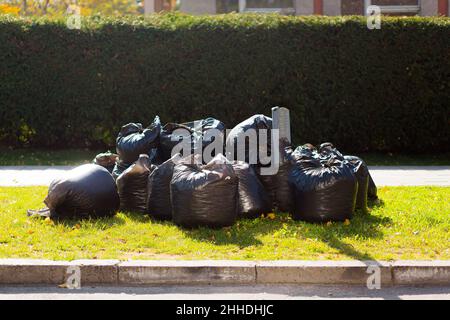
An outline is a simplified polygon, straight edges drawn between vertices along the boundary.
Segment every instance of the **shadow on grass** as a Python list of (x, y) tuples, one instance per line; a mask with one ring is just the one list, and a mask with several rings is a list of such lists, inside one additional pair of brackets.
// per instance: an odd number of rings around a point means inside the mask
[(257, 238), (260, 236), (273, 233), (282, 227), (281, 221), (274, 221), (263, 218), (258, 218), (254, 219), (243, 219), (239, 220), (231, 227), (219, 229), (202, 228), (194, 229), (182, 229), (185, 236), (201, 241), (206, 241), (216, 245), (227, 245), (232, 244), (237, 245), (240, 249), (251, 246), (260, 246), (264, 244)]
[(125, 225), (125, 220), (121, 217), (116, 215), (112, 217), (93, 218), (73, 219), (55, 219), (54, 222), (55, 224), (64, 226), (66, 228), (76, 228), (86, 226), (86, 225), (92, 228), (100, 230), (105, 230), (114, 227), (118, 225)]
[[(199, 241), (206, 241), (216, 245), (228, 245), (230, 244), (237, 245), (240, 249), (251, 246), (261, 246), (265, 244), (258, 238), (265, 235), (272, 235), (280, 237), (292, 237), (297, 234), (302, 239), (313, 239), (321, 242), (347, 256), (360, 260), (374, 260), (370, 254), (366, 252), (360, 252), (343, 240), (347, 238), (355, 238), (363, 240), (368, 239), (379, 239), (383, 237), (382, 228), (392, 222), (390, 218), (374, 216), (369, 213), (360, 211), (355, 213), (354, 217), (348, 226), (341, 222), (317, 224), (291, 220), (288, 214), (277, 214), (276, 220), (271, 220), (267, 218), (259, 218), (251, 220), (240, 219), (234, 226), (217, 230), (206, 228), (193, 229), (191, 230), (182, 229), (186, 236)], [(369, 208), (383, 207), (385, 203), (381, 200), (376, 200), (368, 203)]]
[[(352, 258), (359, 260), (376, 260), (367, 252), (361, 252), (357, 250), (350, 244), (344, 242), (343, 239), (348, 238), (355, 238), (359, 240), (374, 239), (379, 239), (383, 238), (383, 232), (380, 230), (385, 226), (393, 222), (390, 218), (371, 215), (369, 211), (356, 211), (348, 226), (341, 222), (335, 222), (330, 225), (324, 224), (308, 224), (310, 227), (303, 230), (302, 236), (306, 238), (316, 239), (326, 244), (327, 246), (336, 250), (340, 253)], [(368, 201), (368, 208), (371, 209), (384, 207), (384, 201), (380, 199)]]

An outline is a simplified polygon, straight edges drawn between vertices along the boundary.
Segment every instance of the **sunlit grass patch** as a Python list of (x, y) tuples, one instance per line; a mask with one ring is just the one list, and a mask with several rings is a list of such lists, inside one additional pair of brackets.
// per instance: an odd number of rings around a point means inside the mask
[(380, 201), (371, 204), (369, 214), (358, 213), (354, 218), (346, 223), (313, 224), (294, 221), (286, 214), (277, 213), (252, 220), (239, 220), (233, 227), (216, 230), (204, 228), (189, 230), (182, 229), (169, 222), (158, 222), (140, 214), (121, 212), (116, 217), (93, 220), (55, 222), (26, 216), (26, 209), (40, 207), (47, 191), (46, 187), (12, 187), (0, 189), (0, 258), (40, 258), (69, 260), (76, 259), (248, 259), (256, 260), (279, 259), (377, 259), (381, 260), (400, 259), (450, 259), (450, 187), (387, 187), (379, 189)]

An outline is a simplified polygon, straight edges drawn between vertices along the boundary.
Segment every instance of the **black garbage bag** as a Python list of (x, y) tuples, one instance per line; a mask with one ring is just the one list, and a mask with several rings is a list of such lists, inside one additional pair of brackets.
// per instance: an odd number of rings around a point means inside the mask
[(350, 166), (358, 181), (358, 188), (356, 200), (356, 208), (361, 209), (365, 211), (367, 208), (368, 190), (369, 182), (369, 178), (370, 174), (367, 166), (361, 158), (353, 156), (344, 156), (344, 158)]
[(263, 175), (262, 168), (264, 167), (257, 167), (256, 171), (260, 180), (266, 189), (272, 200), (272, 207), (281, 212), (290, 212), (292, 209), (292, 192), (289, 183), (289, 175), (292, 168), (291, 154), (292, 150), (290, 146), (286, 146), (286, 142), (280, 142), (280, 161), (277, 173), (273, 175)]
[(328, 162), (322, 161), (316, 151), (303, 147), (298, 147), (293, 154), (293, 160), (295, 164), (289, 176), (289, 182), (293, 191), (293, 200), (294, 204), (293, 213), (294, 220), (301, 220), (313, 222), (342, 221), (352, 217), (354, 212), (358, 183), (356, 178), (351, 169), (344, 162), (334, 158), (330, 158)]
[(368, 199), (373, 200), (374, 200), (378, 199), (377, 192), (377, 188), (369, 172), (368, 194)]
[(246, 163), (241, 161), (236, 161), (232, 163), (234, 171), (238, 178), (238, 192), (239, 216), (243, 218), (255, 218), (263, 214), (272, 212), (272, 200), (271, 198), (260, 181), (253, 167)]
[(147, 184), (149, 175), (155, 167), (150, 162), (149, 156), (145, 154), (142, 154), (137, 161), (128, 168), (117, 178), (116, 182), (120, 199), (120, 209), (128, 211), (146, 213), (147, 191)]
[(273, 175), (263, 175), (261, 172), (261, 167), (257, 166), (251, 166), (253, 167), (255, 171), (269, 198), (271, 205), (272, 209), (276, 208), (275, 207), (275, 199), (276, 189), (275, 176)]
[[(343, 155), (334, 147), (332, 143), (329, 142), (321, 144), (319, 151), (322, 157), (328, 159), (331, 155), (340, 160), (346, 160), (353, 166), (355, 163), (362, 162), (361, 167), (361, 174), (364, 175), (364, 171), (367, 171), (368, 179), (367, 195), (368, 199), (374, 200), (378, 198), (377, 195), (377, 188), (371, 176), (367, 166), (361, 158), (349, 155)], [(357, 203), (361, 201), (357, 201)]]
[(171, 159), (167, 160), (152, 171), (148, 178), (147, 191), (147, 213), (152, 217), (159, 220), (172, 220), (172, 207), (170, 195), (170, 186), (172, 178), (175, 161), (180, 155), (174, 155)]
[[(271, 139), (272, 119), (261, 114), (259, 114), (251, 117), (240, 123), (233, 128), (228, 135), (226, 140), (227, 154), (227, 158), (231, 160), (240, 160), (252, 164), (261, 165), (261, 155), (266, 156), (270, 156), (271, 148)], [(249, 130), (254, 130), (256, 134), (257, 150), (250, 150), (247, 140), (250, 135)], [(239, 159), (239, 154), (237, 146), (239, 141), (245, 141), (244, 159)], [(260, 136), (259, 134), (260, 130), (267, 130), (267, 140), (265, 144), (260, 140)]]
[(111, 151), (106, 151), (108, 152), (101, 153), (97, 155), (96, 156), (93, 161), (93, 163), (101, 166), (105, 168), (111, 173), (113, 172), (115, 165), (115, 164), (118, 159), (118, 155), (110, 152)]
[(293, 203), (292, 202), (292, 191), (289, 184), (289, 176), (292, 169), (292, 164), (289, 162), (284, 162), (280, 164), (278, 173), (274, 176), (275, 194), (274, 201), (274, 205), (279, 212), (291, 212)]
[[(183, 129), (183, 133), (188, 137), (190, 142), (191, 154), (199, 153), (198, 152), (200, 142), (202, 151), (217, 138), (208, 133), (212, 129), (218, 130), (221, 134), (221, 144), (223, 145), (223, 138), (225, 130), (225, 125), (220, 121), (211, 117), (204, 119), (180, 124), (174, 123), (167, 123), (162, 129), (160, 136), (160, 143), (158, 155), (163, 162), (171, 158), (173, 148), (183, 140), (183, 135), (177, 134), (175, 130), (179, 129)], [(182, 155), (183, 156), (189, 156), (187, 155)]]
[(127, 167), (139, 159), (140, 154), (145, 154), (149, 155), (151, 161), (156, 155), (156, 151), (158, 146), (161, 127), (160, 118), (156, 116), (151, 125), (147, 128), (143, 128), (142, 124), (138, 123), (130, 123), (123, 126), (116, 140), (116, 148), (122, 166)]
[(49, 209), (51, 218), (75, 218), (98, 217), (112, 216), (119, 210), (120, 201), (115, 182), (110, 173), (103, 167), (93, 164), (87, 164), (75, 168), (67, 172), (63, 177), (55, 180), (50, 184), (48, 194), (44, 202)]
[(378, 199), (377, 192), (377, 188), (370, 174), (368, 167), (364, 161), (360, 158), (355, 156), (347, 155), (343, 157), (346, 158), (344, 159), (351, 163), (361, 163), (361, 167), (363, 167), (365, 171), (367, 171), (368, 178), (367, 197), (367, 198), (371, 200), (375, 200)]
[(232, 164), (220, 153), (206, 165), (183, 163), (179, 163), (175, 165), (171, 184), (171, 196), (173, 220), (176, 224), (189, 228), (202, 226), (216, 228), (230, 226), (234, 223), (237, 217), (238, 205), (237, 193), (238, 191), (238, 178), (234, 172)]
[[(162, 161), (166, 161), (172, 157), (172, 151), (175, 146), (181, 142), (184, 138), (189, 137), (190, 141), (191, 149), (191, 154), (193, 153), (192, 150), (193, 139), (192, 136), (194, 132), (193, 128), (191, 128), (183, 124), (172, 123), (168, 123), (162, 127), (160, 138), (160, 142), (158, 150), (158, 154)], [(177, 134), (175, 131), (179, 129), (183, 130), (181, 134)]]

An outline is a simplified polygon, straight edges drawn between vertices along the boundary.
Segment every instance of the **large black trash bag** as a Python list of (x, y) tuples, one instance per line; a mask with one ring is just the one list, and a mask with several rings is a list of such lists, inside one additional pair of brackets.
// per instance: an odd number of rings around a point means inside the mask
[(275, 175), (262, 175), (262, 167), (257, 167), (256, 171), (260, 180), (266, 189), (272, 201), (272, 207), (281, 212), (290, 212), (292, 209), (292, 192), (288, 181), (290, 172), (292, 169), (291, 155), (292, 151), (291, 147), (287, 146), (287, 142), (280, 141), (280, 161), (278, 170)]
[(110, 152), (111, 151), (106, 151), (108, 152), (101, 153), (97, 155), (96, 156), (93, 161), (93, 163), (101, 166), (105, 168), (111, 173), (113, 172), (115, 165), (115, 164), (118, 159), (118, 155)]
[(274, 205), (278, 212), (291, 212), (292, 208), (292, 192), (289, 183), (289, 175), (293, 165), (289, 162), (284, 162), (280, 164), (278, 173), (274, 177), (274, 187), (275, 191), (274, 200)]
[(77, 218), (96, 217), (113, 216), (119, 208), (120, 202), (115, 182), (110, 173), (103, 167), (93, 164), (87, 164), (78, 167), (67, 172), (62, 178), (54, 180), (50, 185), (48, 194), (43, 203), (50, 209), (50, 218)]
[(257, 166), (252, 166), (254, 169), (270, 200), (271, 206), (273, 210), (275, 206), (275, 204), (276, 184), (274, 175), (263, 175), (261, 172), (261, 167)]
[(293, 154), (293, 160), (295, 164), (289, 176), (289, 182), (293, 191), (293, 196), (294, 208), (292, 213), (295, 220), (301, 220), (313, 222), (342, 221), (346, 219), (351, 218), (354, 212), (358, 183), (356, 178), (351, 169), (344, 162), (334, 158), (330, 158), (327, 162), (321, 161), (316, 151), (303, 147), (298, 147)]
[(234, 223), (237, 217), (238, 205), (237, 195), (238, 189), (238, 178), (234, 172), (232, 164), (220, 153), (206, 165), (196, 164), (192, 164), (184, 162), (175, 165), (171, 184), (171, 196), (173, 220), (176, 224), (189, 228), (202, 226), (216, 228), (230, 226)]
[(368, 199), (373, 200), (374, 200), (378, 199), (377, 192), (377, 188), (369, 172), (369, 176), (368, 191)]
[(353, 163), (361, 163), (361, 167), (363, 167), (365, 171), (367, 171), (368, 178), (367, 197), (368, 199), (375, 200), (378, 198), (377, 195), (377, 188), (370, 174), (370, 172), (367, 165), (361, 158), (354, 156), (349, 155), (345, 155), (344, 157), (348, 162)]
[(128, 167), (139, 159), (140, 154), (145, 154), (149, 155), (151, 159), (156, 156), (156, 150), (158, 146), (161, 127), (160, 118), (156, 116), (151, 125), (147, 128), (143, 128), (142, 124), (138, 123), (130, 123), (122, 127), (116, 141), (116, 147), (119, 157), (121, 165)]
[(356, 200), (356, 208), (361, 209), (365, 211), (367, 208), (368, 191), (369, 181), (369, 175), (370, 177), (369, 171), (366, 165), (363, 160), (357, 157), (353, 156), (344, 156), (344, 158), (350, 166), (358, 181), (358, 188)]
[[(175, 130), (179, 129), (183, 129), (185, 134), (189, 136), (191, 150), (191, 154), (197, 153), (196, 147), (201, 139), (202, 152), (205, 147), (212, 143), (216, 138), (211, 135), (207, 132), (212, 129), (218, 130), (221, 134), (222, 144), (223, 146), (223, 137), (225, 130), (225, 125), (219, 120), (212, 118), (207, 118), (205, 119), (180, 124), (174, 123), (167, 123), (162, 129), (160, 136), (160, 143), (158, 155), (163, 162), (171, 158), (173, 148), (183, 140), (183, 136), (176, 134)], [(182, 156), (188, 156), (187, 154)]]
[[(229, 133), (226, 139), (227, 154), (227, 158), (231, 160), (239, 160), (247, 162), (247, 163), (261, 165), (260, 153), (265, 156), (270, 156), (271, 148), (271, 139), (272, 119), (259, 113), (249, 118), (235, 126)], [(258, 146), (258, 150), (250, 150), (247, 142), (245, 142), (245, 146), (244, 159), (239, 159), (239, 155), (237, 149), (238, 141), (247, 141), (246, 134), (248, 130), (255, 130)], [(263, 144), (259, 137), (260, 130), (267, 130), (267, 143)], [(255, 158), (257, 163), (249, 163), (253, 162)], [(230, 155), (232, 151), (234, 155)]]
[(274, 177), (274, 189), (275, 187), (274, 205), (278, 211), (283, 212), (291, 212), (293, 205), (292, 196), (292, 192), (291, 188), (289, 184), (289, 176), (291, 171), (293, 167), (292, 162), (292, 148), (288, 145), (287, 141), (280, 141), (280, 164), (279, 169), (277, 173)]
[(271, 198), (260, 181), (253, 167), (246, 163), (241, 161), (235, 161), (233, 164), (233, 168), (239, 180), (238, 185), (238, 191), (239, 213), (240, 217), (245, 218), (256, 218), (262, 214), (272, 212), (272, 200)]
[(151, 163), (148, 155), (142, 154), (137, 161), (124, 171), (116, 180), (120, 201), (120, 209), (128, 211), (146, 213), (147, 191), (147, 187), (148, 177), (154, 168)]
[(179, 154), (172, 157), (172, 158), (166, 161), (152, 171), (148, 178), (147, 191), (147, 211), (150, 216), (160, 220), (172, 220), (172, 207), (170, 195), (170, 186), (172, 178), (175, 161), (180, 155)]
[[(321, 144), (319, 151), (322, 157), (328, 159), (331, 155), (340, 160), (346, 160), (354, 169), (356, 164), (360, 163), (359, 168), (360, 166), (359, 173), (358, 177), (362, 177), (367, 174), (364, 172), (367, 171), (368, 178), (367, 197), (372, 200), (377, 199), (377, 188), (371, 176), (367, 166), (365, 162), (360, 158), (355, 156), (347, 155), (343, 155), (334, 147), (332, 143), (329, 142)], [(361, 188), (362, 188), (361, 194), (363, 191), (365, 183), (366, 182), (362, 181), (364, 184)], [(361, 201), (357, 201), (357, 203)], [(360, 198), (360, 196), (357, 197)]]

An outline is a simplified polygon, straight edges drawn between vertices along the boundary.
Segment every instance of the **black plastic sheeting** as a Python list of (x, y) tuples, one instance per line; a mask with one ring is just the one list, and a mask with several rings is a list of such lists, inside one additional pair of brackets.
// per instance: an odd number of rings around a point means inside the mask
[(147, 212), (147, 183), (149, 174), (153, 171), (154, 167), (150, 162), (149, 156), (145, 154), (142, 154), (137, 161), (128, 168), (117, 178), (116, 182), (120, 199), (120, 208), (127, 211), (145, 213)]
[(148, 177), (147, 192), (147, 213), (152, 217), (158, 220), (172, 220), (172, 207), (170, 195), (170, 187), (176, 158), (180, 156), (175, 154), (172, 158), (166, 161), (156, 168)]
[(55, 180), (50, 184), (48, 194), (43, 203), (50, 209), (50, 218), (75, 218), (98, 217), (113, 216), (119, 208), (120, 202), (115, 182), (110, 173), (103, 167), (93, 164), (87, 164), (75, 168), (65, 173), (64, 177)]
[[(208, 118), (204, 119), (180, 124), (174, 123), (168, 123), (162, 128), (160, 136), (159, 157), (163, 162), (171, 158), (173, 148), (183, 140), (183, 136), (177, 135), (174, 131), (178, 129), (185, 129), (184, 133), (189, 136), (191, 152), (191, 154), (199, 153), (195, 150), (200, 148), (196, 146), (201, 142), (202, 153), (205, 147), (212, 143), (216, 138), (207, 132), (212, 129), (218, 130), (221, 134), (221, 145), (223, 146), (224, 142), (223, 142), (225, 130), (225, 125), (219, 120), (212, 118)], [(182, 156), (188, 156), (187, 154)]]
[(243, 218), (256, 218), (262, 214), (272, 212), (272, 203), (271, 198), (260, 181), (253, 167), (246, 163), (241, 161), (235, 161), (233, 164), (233, 169), (239, 180), (238, 185), (239, 216)]
[(161, 129), (160, 117), (156, 116), (151, 125), (144, 129), (141, 123), (130, 123), (122, 127), (116, 141), (116, 149), (119, 156), (120, 163), (124, 166), (128, 167), (139, 159), (140, 154), (148, 154), (151, 160), (156, 156), (156, 151), (158, 146)]
[(108, 152), (101, 153), (96, 156), (93, 161), (93, 163), (101, 166), (105, 168), (106, 168), (111, 174), (115, 166), (115, 164), (118, 159), (118, 155), (110, 152), (111, 151), (106, 151)]
[[(249, 163), (251, 159), (256, 159), (256, 163), (250, 163), (260, 165), (261, 161), (260, 155), (266, 156), (270, 156), (271, 148), (271, 139), (272, 119), (261, 114), (259, 114), (251, 117), (235, 126), (229, 133), (226, 140), (227, 152), (227, 158), (231, 160), (240, 160)], [(245, 141), (246, 132), (250, 129), (255, 130), (257, 134), (258, 150), (249, 150), (248, 144), (246, 142), (245, 148), (244, 159), (238, 159), (238, 154), (237, 147), (238, 141)], [(267, 130), (267, 144), (265, 145), (260, 141), (259, 132), (262, 129)], [(234, 155), (230, 154), (229, 150), (234, 150)]]
[(343, 221), (352, 217), (354, 212), (358, 185), (357, 179), (348, 165), (343, 163), (345, 162), (333, 157), (326, 161), (321, 161), (320, 156), (317, 151), (306, 147), (299, 147), (292, 153), (292, 158), (295, 163), (289, 177), (289, 182), (293, 191), (293, 196), (294, 206), (292, 214), (294, 219), (314, 222)]
[(187, 162), (175, 164), (171, 185), (171, 198), (173, 213), (173, 221), (177, 224), (186, 228), (190, 228), (202, 226), (216, 228), (230, 226), (236, 221), (238, 210), (238, 178), (234, 172), (232, 164), (220, 153), (206, 165), (185, 163)]

